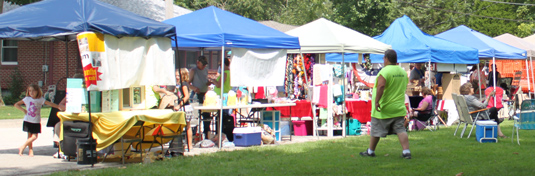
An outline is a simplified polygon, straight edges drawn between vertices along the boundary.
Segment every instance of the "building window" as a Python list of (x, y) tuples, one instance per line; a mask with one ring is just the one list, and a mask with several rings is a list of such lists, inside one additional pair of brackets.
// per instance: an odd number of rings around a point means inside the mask
[(17, 59), (18, 53), (18, 41), (14, 40), (2, 40), (2, 46), (1, 44), (2, 50), (2, 65), (17, 65), (18, 63)]

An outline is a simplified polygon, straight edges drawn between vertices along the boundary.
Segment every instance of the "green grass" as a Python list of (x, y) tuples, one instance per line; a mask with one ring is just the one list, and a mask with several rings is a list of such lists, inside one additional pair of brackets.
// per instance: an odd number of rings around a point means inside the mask
[[(24, 113), (13, 106), (0, 106), (0, 119), (23, 119), (24, 117)], [(50, 107), (45, 107), (41, 108), (41, 117), (44, 118), (48, 118), (48, 117), (50, 113)], [(24, 105), (23, 108), (25, 108)]]
[(357, 154), (368, 148), (369, 136), (355, 137), (349, 137), (342, 139), (311, 142), (270, 147), (253, 147), (243, 150), (228, 152), (220, 152), (190, 157), (180, 157), (148, 164), (130, 164), (125, 167), (94, 170), (70, 171), (57, 172), (51, 175), (453, 175), (463, 172), (466, 175), (533, 175), (533, 165), (532, 161), (535, 156), (535, 130), (520, 130), (521, 145), (511, 142), (512, 121), (505, 121), (501, 126), (505, 135), (510, 137), (506, 139), (500, 139), (499, 143), (478, 143), (475, 139), (475, 133), (467, 140), (467, 131), (463, 138), (459, 138), (460, 131), (457, 136), (453, 136), (455, 127), (443, 128), (434, 132), (426, 131), (408, 132), (413, 160), (407, 160), (400, 157), (402, 149), (396, 136), (391, 136), (381, 139), (376, 151), (377, 157), (373, 158), (362, 157)]

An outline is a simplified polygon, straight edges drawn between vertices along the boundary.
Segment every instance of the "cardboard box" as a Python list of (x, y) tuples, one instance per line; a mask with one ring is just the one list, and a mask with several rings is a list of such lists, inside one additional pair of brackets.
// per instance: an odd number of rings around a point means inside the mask
[(452, 93), (460, 94), (460, 87), (461, 85), (460, 74), (457, 74), (443, 73), (442, 81), (443, 93), (443, 100), (452, 100)]

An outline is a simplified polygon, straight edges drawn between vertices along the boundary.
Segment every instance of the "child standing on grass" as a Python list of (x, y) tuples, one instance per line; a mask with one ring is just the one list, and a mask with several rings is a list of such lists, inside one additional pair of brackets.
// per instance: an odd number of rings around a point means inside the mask
[[(19, 154), (21, 157), (23, 152), (26, 147), (30, 148), (29, 149), (29, 156), (33, 157), (34, 153), (33, 152), (33, 142), (38, 138), (38, 134), (41, 133), (41, 116), (40, 111), (43, 104), (62, 110), (58, 105), (45, 100), (43, 97), (43, 93), (41, 89), (36, 84), (32, 84), (27, 87), (26, 97), (20, 101), (16, 102), (14, 106), (25, 114), (24, 118), (23, 127), (23, 131), (28, 133), (28, 138), (26, 142), (19, 148)], [(20, 106), (25, 103), (26, 109), (25, 109)]]

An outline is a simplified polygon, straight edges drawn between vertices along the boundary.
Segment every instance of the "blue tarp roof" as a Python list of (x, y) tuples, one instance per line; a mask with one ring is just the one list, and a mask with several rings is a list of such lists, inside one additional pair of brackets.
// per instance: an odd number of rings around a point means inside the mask
[(175, 35), (175, 27), (173, 26), (144, 17), (138, 15), (109, 4), (104, 3), (97, 0), (45, 0), (23, 6), (0, 15), (0, 38), (30, 39), (35, 40), (66, 40), (66, 36), (71, 36), (80, 32), (91, 31), (118, 36), (126, 36), (151, 37), (152, 36), (171, 37)]
[[(380, 35), (373, 37), (376, 39), (384, 43), (391, 45), (393, 49), (397, 52), (398, 58), (398, 63), (417, 63), (428, 62), (430, 61), (436, 63), (463, 64), (474, 64), (479, 63), (476, 49), (455, 43), (429, 35), (421, 31), (412, 21), (408, 16), (404, 15), (403, 17), (397, 19)], [(371, 59), (373, 63), (383, 63), (382, 55), (371, 54)]]
[[(326, 53), (325, 56), (325, 60), (329, 62), (342, 62), (342, 54), (340, 53)], [(344, 54), (344, 58), (343, 60), (347, 63), (357, 63), (358, 61), (358, 53), (346, 53)], [(364, 62), (364, 59), (362, 59), (362, 62)]]
[(526, 51), (506, 44), (501, 42), (463, 25), (457, 27), (446, 31), (436, 35), (437, 37), (471, 47), (478, 49), (480, 58), (494, 58), (492, 57), (503, 59), (526, 59), (527, 55)]
[(227, 11), (222, 10), (213, 6), (210, 6), (187, 14), (163, 21), (165, 23), (177, 26), (182, 26), (176, 28), (178, 47), (190, 47), (195, 48), (202, 47), (206, 48), (223, 46), (227, 47), (248, 48), (268, 48), (291, 49), (296, 49), (300, 48), (299, 42), (298, 38), (286, 34), (282, 32), (252, 20)]

